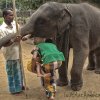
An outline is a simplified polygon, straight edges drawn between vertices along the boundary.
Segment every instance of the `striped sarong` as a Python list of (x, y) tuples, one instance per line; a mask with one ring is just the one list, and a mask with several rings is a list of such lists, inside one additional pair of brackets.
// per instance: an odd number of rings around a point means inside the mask
[(20, 62), (19, 60), (9, 60), (7, 61), (6, 62), (6, 68), (8, 80), (9, 90), (11, 93), (15, 93), (20, 92), (22, 91), (23, 81), (22, 72)]
[(46, 94), (49, 99), (50, 97), (55, 95), (56, 89), (56, 71), (55, 70), (59, 68), (61, 66), (62, 62), (63, 61), (55, 61), (57, 62), (53, 62), (48, 64), (43, 65), (42, 70), (43, 68), (44, 73), (51, 73), (51, 76), (49, 77), (42, 77), (41, 79), (42, 85), (46, 91)]

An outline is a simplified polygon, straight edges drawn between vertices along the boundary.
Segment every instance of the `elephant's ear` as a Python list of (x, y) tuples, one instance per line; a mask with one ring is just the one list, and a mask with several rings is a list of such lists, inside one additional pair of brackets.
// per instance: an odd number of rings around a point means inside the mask
[(57, 25), (58, 27), (58, 33), (61, 34), (67, 29), (69, 29), (71, 20), (71, 16), (70, 12), (66, 9), (64, 9), (60, 11), (60, 16), (59, 16)]

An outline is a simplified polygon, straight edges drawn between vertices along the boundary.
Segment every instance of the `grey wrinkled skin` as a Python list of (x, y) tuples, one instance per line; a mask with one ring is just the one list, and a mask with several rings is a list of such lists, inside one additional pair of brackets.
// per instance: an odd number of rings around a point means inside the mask
[(100, 71), (100, 47), (99, 49), (100, 43), (100, 10), (86, 3), (76, 4), (68, 4), (62, 3), (50, 2), (45, 4), (44, 4), (38, 8), (36, 12), (31, 16), (29, 21), (28, 22), (20, 31), (22, 36), (29, 34), (32, 34), (32, 36), (47, 37), (45, 38), (52, 37), (56, 38), (56, 41), (59, 49), (64, 53), (66, 60), (63, 64), (61, 68), (59, 70), (59, 81), (63, 83), (68, 83), (67, 72), (67, 55), (67, 45), (68, 33), (69, 35), (69, 42), (71, 45), (73, 49), (73, 63), (71, 71), (71, 82), (70, 80), (72, 90), (79, 90), (82, 88), (83, 82), (82, 76), (83, 66), (86, 59), (88, 55), (92, 52), (94, 52), (96, 60), (96, 68), (98, 68), (99, 73)]
[[(57, 38), (57, 44), (59, 48), (64, 54), (66, 58), (67, 46), (66, 40), (68, 35), (66, 34), (69, 34), (70, 43), (73, 49), (74, 58), (73, 59), (73, 63), (71, 71), (71, 88), (74, 90), (80, 90), (82, 86), (83, 82), (82, 75), (83, 66), (87, 56), (88, 56), (89, 52), (94, 52), (96, 57), (96, 66), (98, 69), (99, 72), (100, 70), (99, 62), (100, 56), (99, 52), (100, 36), (100, 14), (99, 9), (96, 8), (90, 5), (85, 3), (81, 4), (68, 4), (54, 3), (50, 2), (52, 3), (47, 3), (43, 5), (32, 15), (30, 19), (30, 23), (31, 23), (29, 27), (32, 26), (33, 28), (31, 29), (34, 29), (29, 31), (31, 32), (32, 31), (34, 36), (47, 37), (54, 37), (58, 35), (62, 37)], [(68, 61), (64, 62), (62, 66), (59, 70), (59, 80), (64, 83), (68, 83), (66, 62)], [(70, 31), (70, 33), (67, 33), (68, 27)], [(23, 32), (21, 33), (24, 33), (24, 30), (22, 29)], [(91, 60), (90, 63), (92, 62)], [(61, 44), (60, 42), (61, 40)]]
[(8, 34), (8, 35), (0, 39), (0, 48), (6, 44), (10, 39), (12, 39), (16, 38), (16, 35), (18, 34)]
[(89, 57), (88, 55), (89, 63), (87, 67), (87, 70), (91, 70), (89, 71), (94, 70), (95, 70), (95, 71), (96, 74), (100, 74), (100, 68), (99, 64), (100, 60), (99, 58), (100, 52), (100, 48), (99, 46), (96, 50), (89, 52)]

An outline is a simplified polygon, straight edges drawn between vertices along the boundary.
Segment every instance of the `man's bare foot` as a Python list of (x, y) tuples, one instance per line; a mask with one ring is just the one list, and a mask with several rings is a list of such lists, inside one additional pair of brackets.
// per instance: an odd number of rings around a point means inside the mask
[(11, 94), (15, 96), (21, 96), (23, 93), (23, 91), (19, 91), (21, 92), (11, 93)]
[(29, 90), (29, 88), (24, 86), (22, 86), (22, 90), (26, 90), (24, 89)]
[(54, 100), (54, 96), (52, 96), (48, 99), (50, 100)]

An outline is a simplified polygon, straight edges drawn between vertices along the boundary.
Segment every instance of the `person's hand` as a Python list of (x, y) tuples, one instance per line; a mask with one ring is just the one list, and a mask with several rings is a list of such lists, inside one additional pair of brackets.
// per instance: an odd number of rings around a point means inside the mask
[(36, 61), (39, 62), (41, 61), (41, 58), (40, 57), (36, 57)]
[(45, 77), (50, 77), (51, 75), (51, 73), (46, 73), (42, 76)]
[(20, 42), (21, 38), (22, 38), (21, 35), (20, 35), (16, 36), (16, 38), (14, 40), (14, 42)]
[(25, 41), (29, 38), (25, 37), (24, 37), (23, 36), (22, 41)]
[(23, 37), (22, 36), (22, 41), (25, 41), (30, 38), (31, 34), (29, 34), (27, 35)]

